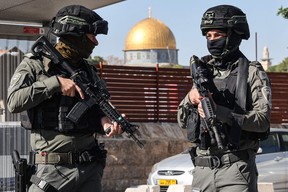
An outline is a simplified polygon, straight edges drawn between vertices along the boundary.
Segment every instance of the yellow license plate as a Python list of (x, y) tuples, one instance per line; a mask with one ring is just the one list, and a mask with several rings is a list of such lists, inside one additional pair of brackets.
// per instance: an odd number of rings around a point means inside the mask
[(162, 179), (158, 180), (158, 185), (161, 186), (167, 186), (177, 184), (177, 180), (173, 179)]

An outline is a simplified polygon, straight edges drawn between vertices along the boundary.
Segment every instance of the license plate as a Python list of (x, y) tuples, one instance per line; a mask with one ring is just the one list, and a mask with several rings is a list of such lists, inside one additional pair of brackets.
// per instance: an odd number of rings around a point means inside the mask
[(158, 185), (161, 186), (167, 186), (177, 184), (177, 180), (173, 179), (162, 179), (158, 180)]

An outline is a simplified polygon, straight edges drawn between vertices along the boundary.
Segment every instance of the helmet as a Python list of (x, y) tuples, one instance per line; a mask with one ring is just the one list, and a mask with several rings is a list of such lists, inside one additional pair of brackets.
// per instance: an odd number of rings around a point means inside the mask
[(87, 33), (90, 33), (95, 35), (100, 34), (107, 34), (108, 32), (108, 22), (102, 19), (98, 14), (91, 10), (83, 6), (79, 5), (69, 5), (59, 10), (55, 17), (51, 20), (49, 25), (53, 34), (59, 37), (63, 35), (68, 35), (81, 36)]
[(241, 36), (242, 39), (249, 39), (250, 35), (249, 28), (246, 17), (245, 13), (242, 12), (242, 10), (236, 7), (229, 5), (220, 5), (208, 9), (203, 15), (202, 20), (200, 27), (202, 31), (202, 34), (205, 35), (208, 30), (211, 29), (222, 29), (225, 31), (231, 30), (231, 32), (234, 32)]

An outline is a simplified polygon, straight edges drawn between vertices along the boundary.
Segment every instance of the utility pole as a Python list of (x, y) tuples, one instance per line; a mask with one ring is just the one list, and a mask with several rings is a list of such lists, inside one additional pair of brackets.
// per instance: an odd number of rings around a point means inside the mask
[(255, 32), (255, 60), (258, 61), (257, 48), (258, 50), (257, 45), (257, 32)]

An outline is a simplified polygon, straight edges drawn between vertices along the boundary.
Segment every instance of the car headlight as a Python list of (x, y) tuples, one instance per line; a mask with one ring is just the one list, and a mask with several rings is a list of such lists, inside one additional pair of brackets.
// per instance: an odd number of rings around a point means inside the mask
[(193, 171), (193, 169), (192, 169), (187, 172), (191, 175), (192, 175)]
[(156, 170), (157, 172), (158, 163), (157, 163), (153, 165), (151, 169), (151, 173), (155, 172)]

